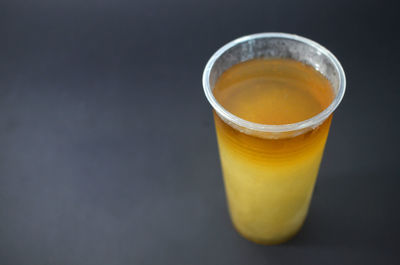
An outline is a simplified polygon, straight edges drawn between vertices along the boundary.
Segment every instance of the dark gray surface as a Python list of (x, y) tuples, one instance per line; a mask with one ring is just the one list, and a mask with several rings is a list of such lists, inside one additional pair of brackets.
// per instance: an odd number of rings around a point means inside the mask
[[(354, 1), (141, 1), (3, 1), (0, 7), (0, 265), (25, 264), (36, 265), (208, 264), (395, 264), (399, 258), (397, 241), (400, 235), (398, 150), (399, 146), (398, 103), (399, 38), (396, 17), (398, 6), (390, 2)], [(267, 30), (300, 34), (321, 43), (333, 52), (343, 64), (348, 77), (348, 91), (334, 118), (322, 166), (308, 218), (299, 235), (287, 244), (271, 247), (255, 245), (243, 239), (233, 230), (227, 212), (210, 107), (202, 93), (201, 74), (206, 61), (217, 48), (236, 37)]]

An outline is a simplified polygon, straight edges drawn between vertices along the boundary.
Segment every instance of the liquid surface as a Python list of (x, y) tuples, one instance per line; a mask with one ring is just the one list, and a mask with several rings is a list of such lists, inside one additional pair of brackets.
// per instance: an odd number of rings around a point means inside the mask
[[(266, 139), (243, 133), (233, 128), (214, 113), (216, 129), (225, 187), (231, 219), (238, 232), (245, 237), (257, 243), (270, 244), (282, 243), (297, 233), (301, 227), (307, 214), (320, 164), (331, 121), (331, 116), (317, 128), (294, 137), (275, 139)], [(221, 105), (233, 114), (249, 121), (266, 124), (282, 124), (298, 122), (316, 115), (331, 103), (333, 95), (330, 83), (318, 72), (310, 67), (291, 60), (253, 60), (233, 66), (221, 75), (214, 90), (214, 95)]]
[(331, 86), (328, 80), (321, 74), (313, 68), (297, 61), (286, 59), (255, 59), (235, 65), (222, 74), (217, 82), (213, 91), (214, 95), (219, 103), (226, 109), (233, 114), (243, 119), (253, 122), (273, 125), (294, 123), (308, 119), (314, 116), (329, 106), (333, 99), (333, 95)]

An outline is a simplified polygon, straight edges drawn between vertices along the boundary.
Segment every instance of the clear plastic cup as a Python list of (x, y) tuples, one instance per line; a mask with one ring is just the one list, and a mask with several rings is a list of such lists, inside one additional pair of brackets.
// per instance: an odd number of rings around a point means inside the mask
[[(221, 163), (230, 215), (234, 226), (241, 235), (254, 242), (264, 244), (277, 244), (287, 241), (299, 231), (306, 218), (314, 187), (330, 126), (332, 114), (343, 98), (346, 84), (345, 76), (342, 66), (332, 53), (314, 41), (295, 35), (283, 33), (260, 33), (239, 38), (221, 47), (208, 61), (203, 74), (203, 84), (205, 95), (213, 108)], [(256, 58), (284, 58), (293, 59), (313, 67), (329, 80), (333, 88), (335, 97), (330, 105), (320, 113), (309, 119), (295, 123), (278, 125), (259, 124), (242, 119), (227, 111), (215, 98), (212, 91), (217, 80), (223, 72), (236, 64)]]

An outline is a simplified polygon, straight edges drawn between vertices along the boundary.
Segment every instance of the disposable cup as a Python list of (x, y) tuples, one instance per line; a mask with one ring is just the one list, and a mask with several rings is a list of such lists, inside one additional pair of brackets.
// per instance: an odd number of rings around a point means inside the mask
[[(262, 33), (243, 37), (230, 42), (219, 49), (208, 61), (203, 74), (203, 85), (205, 94), (213, 109), (221, 164), (230, 216), (234, 226), (241, 235), (254, 242), (264, 244), (278, 244), (286, 241), (295, 235), (301, 228), (307, 215), (330, 126), (333, 113), (343, 98), (346, 85), (345, 75), (342, 67), (334, 55), (324, 47), (309, 39), (295, 35), (283, 33)], [(213, 94), (213, 89), (218, 79), (224, 71), (239, 63), (258, 58), (281, 58), (292, 59), (311, 66), (328, 79), (333, 88), (334, 98), (329, 106), (313, 117), (296, 123), (277, 125), (255, 123), (236, 116), (225, 109), (216, 99)]]

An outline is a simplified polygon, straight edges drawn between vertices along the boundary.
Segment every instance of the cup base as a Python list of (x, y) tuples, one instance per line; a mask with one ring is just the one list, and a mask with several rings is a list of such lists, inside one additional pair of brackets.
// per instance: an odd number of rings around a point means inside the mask
[(237, 233), (245, 239), (253, 243), (261, 245), (270, 246), (283, 244), (289, 241), (295, 237), (299, 232), (303, 226), (303, 224), (300, 225), (299, 228), (290, 234), (288, 236), (276, 239), (262, 239), (248, 236), (240, 231), (236, 225), (234, 223), (233, 226)]

